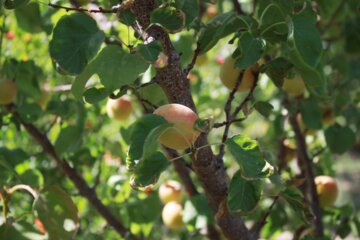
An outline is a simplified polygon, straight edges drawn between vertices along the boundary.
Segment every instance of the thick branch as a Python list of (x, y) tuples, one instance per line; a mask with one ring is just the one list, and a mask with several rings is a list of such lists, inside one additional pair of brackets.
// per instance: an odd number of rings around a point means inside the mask
[(322, 220), (322, 212), (320, 207), (319, 200), (314, 180), (315, 176), (313, 170), (313, 163), (308, 155), (307, 151), (307, 147), (304, 136), (301, 131), (295, 114), (289, 116), (289, 120), (293, 130), (295, 133), (296, 142), (297, 146), (297, 151), (298, 157), (304, 168), (306, 175), (308, 190), (310, 194), (311, 201), (311, 207), (312, 211), (316, 218), (314, 219), (316, 234), (318, 237), (322, 237), (324, 235), (323, 231), (324, 231)]
[(78, 174), (74, 168), (70, 166), (67, 162), (59, 157), (56, 152), (54, 147), (49, 140), (46, 135), (42, 134), (33, 124), (25, 122), (16, 111), (14, 113), (10, 107), (8, 109), (13, 115), (33, 138), (37, 142), (41, 145), (45, 153), (47, 153), (57, 164), (60, 169), (73, 183), (78, 190), (81, 195), (86, 198), (99, 213), (107, 222), (111, 226), (123, 237), (129, 236), (133, 239), (138, 239), (137, 237), (131, 234), (129, 230), (124, 227), (116, 218), (111, 212), (101, 201), (97, 196), (95, 191), (90, 187), (88, 185), (82, 177)]
[[(210, 147), (198, 151), (192, 160), (192, 164), (194, 171), (198, 177), (204, 189), (210, 205), (215, 215), (218, 224), (227, 238), (236, 240), (249, 239), (249, 233), (241, 217), (237, 216), (231, 215), (227, 207), (226, 202), (228, 181), (226, 173), (222, 159), (216, 159)], [(160, 41), (163, 45), (165, 54), (169, 57), (169, 62), (168, 66), (162, 69), (157, 69), (157, 79), (159, 84), (167, 96), (170, 102), (182, 104), (189, 107), (195, 111), (195, 105), (192, 99), (189, 83), (184, 72), (181, 68), (179, 61), (180, 57), (173, 46), (167, 33), (159, 27), (155, 26), (149, 27), (149, 16), (151, 11), (154, 7), (154, 0), (135, 0), (133, 7), (133, 11), (141, 28), (148, 29), (147, 34), (155, 39)], [(195, 144), (195, 147), (204, 146), (208, 144), (206, 134), (201, 134)]]

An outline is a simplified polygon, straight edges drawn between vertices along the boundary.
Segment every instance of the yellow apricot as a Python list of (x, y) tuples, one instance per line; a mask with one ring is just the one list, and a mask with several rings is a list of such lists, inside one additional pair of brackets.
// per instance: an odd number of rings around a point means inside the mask
[[(230, 56), (225, 59), (225, 60), (220, 69), (220, 79), (224, 85), (225, 86), (230, 90), (232, 90), (235, 86), (239, 77), (241, 70), (237, 68), (234, 66), (235, 62), (235, 59)], [(254, 77), (253, 71), (256, 68), (257, 64), (255, 64), (244, 71), (239, 87), (237, 88), (237, 92), (244, 92), (250, 90), (253, 85), (255, 80), (255, 75)]]
[(302, 95), (304, 93), (305, 89), (305, 85), (303, 80), (300, 74), (295, 74), (293, 78), (285, 78), (283, 84), (282, 89), (291, 97), (298, 97)]
[(335, 179), (329, 176), (318, 176), (315, 178), (315, 182), (320, 203), (321, 208), (322, 207), (332, 207), (334, 204), (336, 200), (338, 193), (338, 188)]
[(165, 204), (169, 202), (174, 201), (180, 203), (181, 201), (181, 185), (179, 182), (172, 180), (168, 180), (160, 186), (159, 191), (159, 197), (163, 204), (164, 203)]
[(0, 81), (0, 105), (4, 105), (12, 103), (15, 100), (17, 92), (17, 88), (16, 85), (13, 81), (9, 80), (2, 80), (4, 81)]
[(191, 147), (196, 140), (200, 133), (194, 129), (194, 124), (197, 118), (196, 113), (189, 108), (183, 105), (179, 104), (168, 104), (160, 107), (155, 110), (153, 114), (159, 115), (163, 117), (170, 123), (174, 124), (174, 126), (170, 127), (164, 131), (164, 133), (160, 136), (159, 141), (160, 143), (169, 148), (176, 150), (184, 150), (187, 148)]
[(180, 230), (184, 225), (184, 223), (182, 219), (182, 205), (176, 202), (168, 202), (164, 207), (162, 211), (162, 218), (164, 225), (173, 230)]
[(126, 120), (130, 115), (132, 111), (132, 106), (130, 98), (127, 96), (123, 96), (117, 99), (111, 99), (109, 98), (106, 105), (106, 110), (109, 117), (121, 121)]

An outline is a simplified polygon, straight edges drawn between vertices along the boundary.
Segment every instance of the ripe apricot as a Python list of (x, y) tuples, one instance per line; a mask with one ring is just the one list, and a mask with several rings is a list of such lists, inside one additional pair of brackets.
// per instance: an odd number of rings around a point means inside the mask
[(160, 137), (159, 140), (160, 143), (169, 148), (176, 150), (184, 150), (187, 148), (191, 147), (196, 140), (200, 133), (194, 129), (194, 124), (197, 118), (196, 113), (189, 108), (183, 105), (179, 104), (168, 104), (160, 107), (155, 110), (153, 114), (159, 115), (163, 117), (170, 123), (174, 124), (174, 126), (167, 129), (164, 132)]
[(338, 193), (338, 188), (335, 179), (329, 176), (318, 176), (314, 179), (316, 184), (317, 192), (318, 194), (321, 207), (332, 207), (334, 204), (336, 200)]
[(168, 180), (160, 186), (159, 191), (159, 197), (163, 204), (164, 203), (165, 204), (169, 202), (174, 201), (180, 203), (181, 201), (181, 185), (179, 182), (172, 180)]
[(183, 211), (182, 205), (176, 202), (168, 202), (164, 207), (162, 211), (162, 218), (164, 225), (171, 229), (176, 230), (177, 230), (181, 229), (184, 225), (184, 223), (182, 219), (182, 209)]
[(109, 117), (121, 121), (126, 120), (130, 115), (132, 111), (132, 104), (130, 98), (127, 96), (123, 96), (117, 99), (111, 99), (109, 98), (107, 103), (106, 106), (106, 110)]

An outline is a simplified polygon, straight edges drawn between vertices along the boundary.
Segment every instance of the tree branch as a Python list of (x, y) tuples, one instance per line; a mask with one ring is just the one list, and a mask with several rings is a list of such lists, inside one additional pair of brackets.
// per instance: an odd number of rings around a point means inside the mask
[(304, 168), (306, 176), (308, 190), (311, 199), (310, 204), (312, 211), (315, 217), (314, 221), (316, 234), (319, 237), (323, 237), (324, 233), (323, 234), (324, 229), (322, 221), (322, 213), (319, 202), (319, 198), (317, 193), (316, 186), (314, 180), (315, 176), (313, 170), (313, 163), (309, 156), (308, 157), (307, 148), (304, 135), (302, 133), (300, 128), (295, 114), (289, 116), (289, 121), (292, 128), (295, 134), (296, 141), (297, 147), (297, 151), (298, 157), (300, 161)]
[[(199, 150), (192, 158), (192, 164), (194, 171), (198, 177), (203, 187), (211, 208), (215, 215), (215, 218), (220, 227), (227, 238), (237, 240), (250, 239), (249, 233), (241, 217), (237, 216), (231, 215), (226, 204), (228, 183), (227, 176), (222, 159), (216, 159), (210, 147)], [(189, 82), (185, 73), (180, 66), (180, 57), (173, 46), (168, 34), (161, 28), (157, 26), (149, 27), (150, 23), (149, 19), (150, 13), (154, 7), (154, 0), (135, 0), (132, 9), (136, 17), (138, 25), (143, 29), (148, 29), (147, 33), (143, 35), (146, 39), (147, 35), (161, 42), (164, 48), (164, 52), (169, 58), (169, 63), (167, 67), (161, 69), (157, 69), (157, 73), (156, 77), (160, 86), (164, 91), (169, 101), (173, 103), (178, 103), (187, 106), (196, 111), (195, 105), (192, 99)], [(195, 144), (195, 147), (208, 145), (206, 134), (201, 134)]]
[(56, 9), (63, 9), (67, 11), (67, 12), (70, 11), (84, 12), (95, 13), (116, 13), (119, 11), (120, 7), (114, 7), (111, 9), (104, 9), (100, 7), (97, 9), (87, 9), (80, 7), (68, 7), (51, 3), (48, 3), (48, 7), (49, 6)]
[(65, 160), (60, 158), (57, 154), (54, 147), (49, 140), (46, 135), (40, 132), (33, 124), (25, 122), (15, 110), (13, 106), (7, 106), (7, 110), (12, 113), (15, 119), (18, 120), (25, 129), (34, 139), (37, 142), (41, 145), (45, 153), (51, 157), (57, 164), (60, 169), (73, 183), (78, 190), (81, 195), (87, 199), (98, 212), (107, 222), (111, 226), (123, 237), (128, 236), (132, 239), (138, 239), (136, 236), (132, 235), (130, 231), (121, 223), (101, 201), (97, 196), (96, 193), (77, 172), (74, 168), (69, 165)]
[(258, 239), (261, 230), (264, 226), (266, 224), (266, 220), (270, 214), (270, 213), (277, 202), (279, 198), (279, 196), (275, 196), (273, 201), (269, 208), (267, 210), (253, 226), (252, 225), (251, 231), (253, 235), (254, 239)]
[[(224, 131), (222, 139), (222, 144), (223, 142), (224, 144), (227, 139), (231, 124), (237, 121), (235, 121), (238, 113), (244, 108), (246, 104), (251, 98), (257, 85), (258, 79), (258, 72), (253, 72), (254, 76), (254, 83), (251, 88), (249, 92), (245, 98), (243, 100), (235, 109), (232, 114), (230, 114), (231, 110), (231, 104), (234, 98), (234, 94), (235, 94), (237, 89), (241, 82), (242, 76), (243, 78), (244, 71), (242, 71), (239, 75), (238, 79), (234, 87), (231, 92), (225, 105), (226, 122)], [(221, 145), (220, 148), (218, 155), (218, 158), (222, 158), (224, 154), (225, 150), (225, 145)]]

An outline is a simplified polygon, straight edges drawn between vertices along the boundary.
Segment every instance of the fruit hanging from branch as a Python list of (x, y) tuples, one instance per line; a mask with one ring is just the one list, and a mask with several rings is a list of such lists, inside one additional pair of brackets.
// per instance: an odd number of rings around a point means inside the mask
[(109, 98), (106, 105), (106, 110), (109, 117), (121, 121), (128, 119), (132, 111), (132, 106), (131, 99), (127, 96), (123, 96), (117, 99), (111, 99)]
[(283, 84), (282, 89), (291, 97), (297, 97), (301, 96), (305, 92), (305, 88), (306, 88), (303, 80), (300, 74), (296, 73), (292, 78), (285, 78)]
[(321, 207), (332, 207), (334, 204), (336, 200), (338, 193), (338, 188), (335, 179), (329, 176), (317, 176), (314, 180), (316, 185), (317, 191), (318, 194)]
[(172, 201), (180, 203), (181, 201), (181, 185), (179, 182), (172, 180), (168, 180), (160, 186), (159, 191), (159, 197), (163, 204), (164, 203), (165, 204), (170, 202)]
[(155, 110), (153, 114), (159, 115), (163, 117), (170, 123), (175, 124), (167, 129), (166, 129), (164, 133), (160, 136), (159, 141), (162, 145), (175, 150), (184, 150), (192, 146), (196, 140), (200, 133), (194, 129), (194, 125), (197, 118), (197, 116), (195, 112), (189, 108), (183, 105), (179, 104), (168, 104), (160, 107)]
[(181, 204), (173, 201), (168, 203), (164, 206), (164, 207), (162, 211), (162, 218), (164, 225), (173, 230), (180, 230), (184, 225), (184, 223), (182, 219), (182, 212), (183, 208)]
[(244, 92), (250, 90), (253, 85), (255, 80), (254, 71), (258, 68), (258, 64), (255, 64), (246, 69), (245, 69), (243, 73), (241, 73), (241, 69), (235, 67), (235, 63), (236, 59), (232, 58), (232, 56), (228, 56), (225, 60), (220, 69), (220, 79), (223, 84), (230, 90), (234, 89), (238, 80), (240, 74), (242, 74), (242, 79), (241, 77), (240, 83), (237, 89), (237, 92)]

